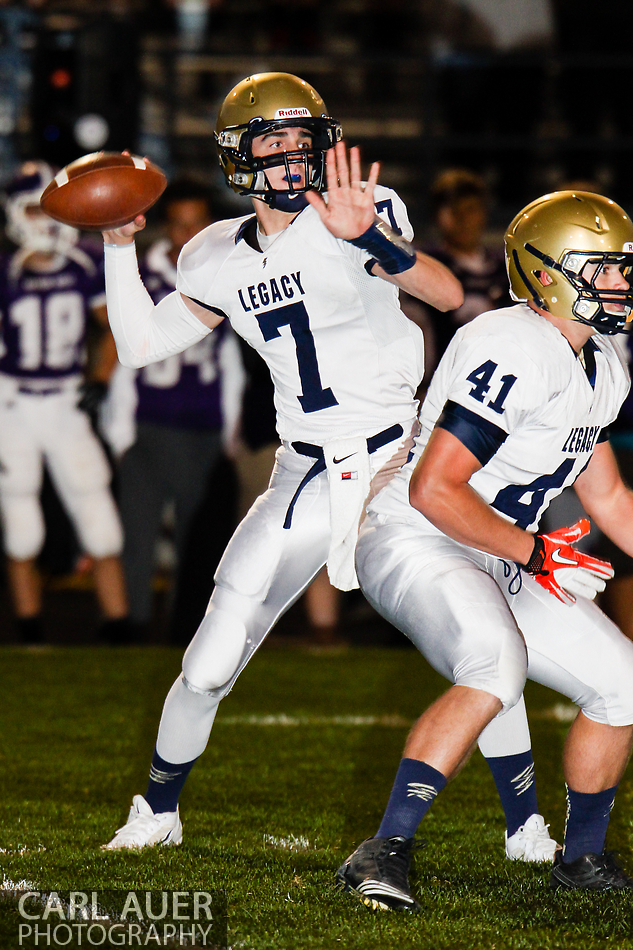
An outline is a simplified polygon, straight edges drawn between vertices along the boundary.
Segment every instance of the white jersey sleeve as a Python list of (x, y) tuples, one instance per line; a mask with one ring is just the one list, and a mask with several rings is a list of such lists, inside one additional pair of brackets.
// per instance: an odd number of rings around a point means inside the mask
[(472, 338), (460, 346), (457, 340), (442, 367), (444, 403), (443, 412), (451, 408), (456, 415), (465, 419), (470, 418), (475, 425), (479, 422), (483, 430), (491, 431), (491, 426), (503, 431), (499, 434), (501, 438), (525, 423), (546, 397), (546, 388), (542, 370), (519, 343), (508, 337), (486, 335)]
[(481, 315), (458, 331), (439, 364), (421, 411), (421, 431), (410, 461), (369, 507), (381, 515), (402, 516), (424, 526), (424, 530), (437, 531), (408, 503), (408, 481), (435, 425), (453, 433), (481, 464), (469, 483), (497, 512), (526, 530), (534, 530), (552, 499), (573, 482), (586, 467), (603, 430), (615, 419), (629, 386), (628, 372), (620, 354), (609, 337), (593, 336), (583, 348), (584, 364), (558, 329), (523, 304)]
[[(408, 241), (412, 241), (414, 233), (408, 218), (406, 206), (400, 197), (392, 190), (376, 184), (374, 191), (375, 213), (388, 224), (396, 234), (403, 236)], [(375, 260), (370, 253), (344, 240), (340, 240), (339, 242), (344, 253), (359, 265), (366, 268), (369, 272)]]
[(252, 215), (236, 219), (228, 219), (214, 223), (201, 231), (183, 247), (178, 259), (176, 287), (178, 291), (194, 300), (213, 309), (209, 302), (214, 296), (214, 289), (221, 278), (221, 272), (230, 260), (232, 254), (239, 244), (241, 228), (251, 219)]
[(377, 214), (396, 232), (410, 242), (413, 238), (413, 229), (409, 221), (406, 206), (397, 193), (384, 186), (376, 185), (374, 190), (375, 208)]

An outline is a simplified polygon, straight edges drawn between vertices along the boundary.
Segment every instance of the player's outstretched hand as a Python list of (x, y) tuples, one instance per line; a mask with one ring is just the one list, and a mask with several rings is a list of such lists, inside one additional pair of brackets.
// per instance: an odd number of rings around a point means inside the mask
[(573, 526), (559, 529), (549, 534), (536, 534), (533, 554), (525, 570), (532, 575), (538, 583), (565, 604), (575, 604), (576, 595), (592, 599), (605, 588), (606, 581), (614, 576), (614, 569), (609, 562), (593, 557), (575, 549), (572, 545), (590, 532), (590, 522), (586, 519), (581, 519)]
[(308, 201), (317, 211), (328, 230), (339, 239), (352, 240), (360, 236), (373, 224), (375, 215), (373, 191), (378, 179), (379, 163), (373, 163), (366, 184), (361, 181), (360, 155), (358, 147), (350, 148), (349, 162), (345, 142), (339, 142), (335, 147), (326, 151), (326, 162), (328, 203), (315, 191), (307, 191), (306, 196)]

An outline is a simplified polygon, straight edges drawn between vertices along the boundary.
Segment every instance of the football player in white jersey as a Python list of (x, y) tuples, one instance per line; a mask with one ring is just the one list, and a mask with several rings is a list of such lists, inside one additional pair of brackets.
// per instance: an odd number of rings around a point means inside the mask
[[(299, 596), (326, 561), (332, 583), (344, 590), (358, 585), (352, 559), (365, 499), (379, 490), (406, 459), (417, 422), (414, 394), (424, 368), (421, 331), (404, 317), (398, 305), (398, 287), (445, 310), (463, 298), (460, 285), (442, 264), (414, 251), (405, 207), (393, 191), (376, 185), (378, 166), (373, 166), (367, 184), (361, 182), (358, 150), (352, 149), (350, 168), (338, 123), (328, 117), (318, 93), (304, 81), (287, 74), (267, 73), (244, 80), (225, 98), (215, 133), (227, 182), (239, 193), (252, 196), (256, 214), (212, 225), (187, 244), (179, 260), (177, 290), (154, 307), (138, 277), (132, 237), (144, 219), (105, 235), (108, 312), (122, 362), (133, 367), (159, 360), (198, 341), (225, 317), (268, 363), (274, 383), (279, 432), (283, 442), (268, 491), (255, 504), (231, 540), (215, 577), (215, 589), (207, 614), (183, 661), (183, 672), (166, 698), (146, 796), (135, 796), (127, 823), (106, 846), (113, 849), (179, 843), (183, 835), (176, 802), (189, 771), (206, 746), (218, 704), (278, 618)], [(487, 754), (505, 759), (530, 748), (524, 708), (520, 704), (502, 727), (490, 727)], [(550, 861), (555, 847), (540, 816), (531, 816), (541, 822), (508, 840), (508, 857)], [(527, 787), (532, 790), (520, 800), (535, 802), (531, 763), (521, 776), (512, 771), (504, 780), (515, 798)], [(320, 195), (327, 174), (327, 203)]]
[(633, 493), (621, 480), (605, 430), (616, 417), (630, 385), (627, 367), (610, 335), (628, 329), (633, 315), (633, 224), (621, 208), (606, 198), (586, 193), (561, 192), (533, 201), (513, 221), (505, 237), (508, 268), (515, 307), (485, 313), (458, 331), (438, 367), (421, 411), (421, 430), (411, 459), (370, 504), (355, 556), (359, 579), (370, 602), (411, 639), (430, 663), (455, 684), (422, 715), (411, 731), (380, 829), (347, 859), (337, 873), (338, 882), (373, 908), (417, 909), (407, 882), (415, 829), (438, 793), (461, 767), (486, 723), (512, 709), (522, 692), (526, 676), (563, 693), (581, 708), (568, 734), (563, 759), (568, 805), (564, 849), (555, 856), (551, 877), (552, 888), (632, 889), (633, 882), (603, 849), (610, 810), (630, 752), (633, 735), (633, 645), (591, 601), (613, 572), (608, 563), (581, 553), (573, 544), (589, 530), (587, 519), (546, 536), (538, 533), (539, 520), (551, 499), (572, 482), (589, 517), (626, 553), (633, 553)]
[[(268, 491), (258, 499), (230, 541), (217, 572), (210, 607), (183, 660), (183, 671), (165, 700), (146, 798), (136, 795), (127, 824), (106, 847), (115, 848), (180, 843), (182, 832), (176, 804), (188, 771), (206, 746), (218, 704), (280, 615), (296, 600), (327, 561), (331, 579), (344, 590), (357, 585), (353, 557), (360, 516), (372, 481), (399, 466), (408, 454), (416, 418), (415, 391), (423, 372), (423, 336), (398, 308), (399, 287), (446, 310), (463, 300), (460, 284), (441, 263), (416, 252), (409, 243), (412, 233), (403, 203), (392, 190), (376, 185), (378, 166), (373, 165), (367, 184), (361, 182), (358, 150), (352, 150), (349, 164), (339, 124), (327, 116), (323, 101), (309, 84), (287, 73), (264, 73), (244, 79), (229, 93), (219, 113), (216, 134), (221, 163), (230, 186), (253, 199), (254, 214), (211, 224), (184, 247), (178, 262), (177, 290), (154, 306), (139, 278), (132, 235), (143, 219), (104, 235), (108, 313), (122, 364), (138, 366), (162, 359), (200, 340), (225, 318), (265, 359), (273, 377), (281, 447)], [(319, 195), (327, 178), (327, 202)]]
[[(20, 635), (25, 643), (42, 640), (41, 587), (36, 561), (44, 540), (44, 524), (39, 499), (44, 461), (84, 549), (93, 558), (96, 593), (105, 618), (101, 635), (114, 642), (127, 636), (127, 601), (119, 557), (123, 534), (109, 486), (110, 470), (101, 446), (91, 428), (87, 413), (78, 408), (85, 371), (87, 325), (92, 316), (104, 326), (104, 340), (108, 339), (102, 264), (89, 247), (77, 245), (79, 234), (75, 229), (51, 220), (40, 209), (39, 198), (54, 174), (44, 162), (27, 162), (6, 190), (7, 235), (18, 245), (14, 252), (0, 256), (0, 501), (9, 579)], [(107, 348), (94, 370), (95, 376), (110, 370)]]

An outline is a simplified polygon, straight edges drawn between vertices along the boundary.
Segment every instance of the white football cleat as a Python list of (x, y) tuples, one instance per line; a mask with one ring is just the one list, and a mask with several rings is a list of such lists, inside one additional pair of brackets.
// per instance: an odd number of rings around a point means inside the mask
[(175, 812), (155, 813), (142, 795), (138, 794), (134, 796), (126, 824), (118, 830), (112, 840), (101, 846), (102, 850), (137, 849), (156, 846), (178, 846), (182, 841), (182, 826), (179, 816), (178, 808)]
[(561, 847), (555, 840), (551, 838), (548, 831), (549, 825), (545, 824), (543, 816), (534, 813), (527, 820), (510, 838), (505, 833), (505, 846), (506, 856), (509, 860), (529, 862), (542, 862), (553, 863), (555, 853)]

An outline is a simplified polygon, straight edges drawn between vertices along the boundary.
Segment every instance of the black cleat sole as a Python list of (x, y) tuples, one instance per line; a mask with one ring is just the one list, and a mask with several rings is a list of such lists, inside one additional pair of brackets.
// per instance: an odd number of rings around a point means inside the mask
[(422, 908), (416, 901), (409, 905), (403, 903), (397, 904), (389, 904), (379, 898), (362, 894), (347, 878), (345, 864), (336, 871), (336, 881), (337, 887), (341, 890), (351, 894), (359, 900), (364, 906), (373, 911), (394, 911), (398, 913), (411, 913), (416, 914), (420, 912)]
[(598, 854), (589, 852), (565, 866), (559, 852), (556, 856), (550, 877), (550, 888), (554, 891), (569, 891), (578, 890), (598, 892), (629, 890), (633, 889), (633, 879), (627, 876), (615, 861), (613, 852)]

